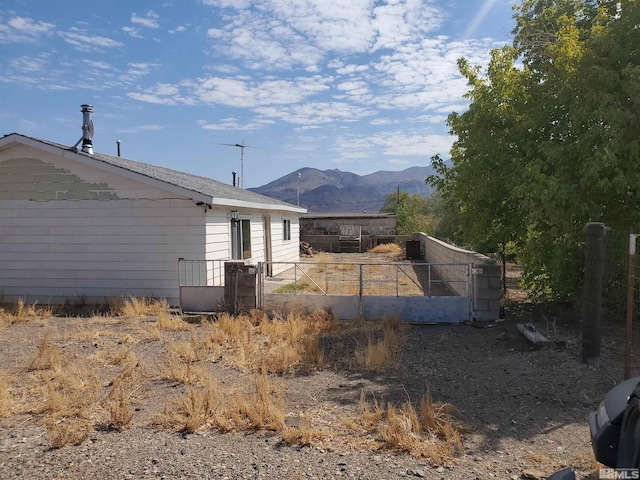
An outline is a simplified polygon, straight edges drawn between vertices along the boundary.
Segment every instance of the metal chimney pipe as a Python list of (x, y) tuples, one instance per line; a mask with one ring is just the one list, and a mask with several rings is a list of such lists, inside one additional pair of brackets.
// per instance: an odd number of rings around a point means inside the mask
[(232, 171), (233, 183), (234, 188), (236, 185), (236, 177), (237, 173), (236, 171)]
[(117, 156), (120, 157), (121, 155), (121, 140), (116, 140), (117, 148)]
[(88, 104), (81, 104), (81, 111), (83, 114), (83, 121), (82, 130), (83, 134), (82, 139), (82, 146), (81, 150), (86, 153), (93, 154), (93, 150), (92, 139), (94, 132), (94, 128), (92, 118), (93, 106)]

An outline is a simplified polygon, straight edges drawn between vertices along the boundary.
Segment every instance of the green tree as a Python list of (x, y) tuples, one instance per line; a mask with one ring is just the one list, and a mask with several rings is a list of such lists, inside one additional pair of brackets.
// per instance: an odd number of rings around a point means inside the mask
[(455, 211), (460, 220), (459, 235), (478, 248), (494, 250), (507, 244), (512, 247), (525, 267), (525, 282), (533, 293), (568, 298), (575, 290), (579, 273), (581, 231), (587, 221), (602, 221), (617, 229), (640, 225), (640, 165), (639, 161), (640, 41), (636, 26), (640, 23), (639, 1), (601, 2), (585, 0), (525, 0), (515, 11), (514, 45), (493, 51), (485, 72), (461, 59), (458, 66), (471, 88), (465, 97), (470, 101), (469, 109), (461, 114), (453, 113), (447, 119), (452, 133), (458, 138), (451, 149), (451, 167), (436, 156), (433, 162), (440, 176), (426, 179), (437, 186), (449, 211)]
[(386, 195), (385, 203), (380, 211), (386, 213), (392, 213), (396, 215), (396, 233), (399, 235), (406, 235), (417, 232), (429, 233), (433, 230), (435, 223), (429, 209), (428, 199), (424, 198), (417, 194), (410, 194), (404, 191), (398, 191), (398, 192)]

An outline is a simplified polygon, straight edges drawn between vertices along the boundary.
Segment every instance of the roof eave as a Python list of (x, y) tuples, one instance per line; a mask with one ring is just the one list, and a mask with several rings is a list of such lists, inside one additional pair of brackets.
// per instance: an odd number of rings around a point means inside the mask
[(223, 198), (214, 198), (210, 198), (210, 204), (224, 206), (242, 208), (246, 208), (275, 211), (288, 211), (300, 214), (302, 213), (306, 213), (307, 209), (293, 205), (283, 204), (270, 204)]

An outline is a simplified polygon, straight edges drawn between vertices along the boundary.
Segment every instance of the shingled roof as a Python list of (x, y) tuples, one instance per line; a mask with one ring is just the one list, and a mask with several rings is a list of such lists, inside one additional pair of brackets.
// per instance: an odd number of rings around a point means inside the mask
[(279, 209), (304, 213), (306, 209), (208, 178), (124, 158), (100, 153), (89, 154), (77, 149), (57, 143), (28, 136), (17, 133), (11, 133), (0, 138), (0, 147), (14, 142), (28, 144), (35, 142), (83, 157), (92, 161), (99, 162), (131, 172), (163, 183), (181, 188), (211, 198), (211, 204), (244, 204), (258, 208), (263, 207), (269, 209)]

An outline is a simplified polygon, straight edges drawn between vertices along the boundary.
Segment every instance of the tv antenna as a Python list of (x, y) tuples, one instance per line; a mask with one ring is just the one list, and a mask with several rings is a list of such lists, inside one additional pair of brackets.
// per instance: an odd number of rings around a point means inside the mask
[(244, 163), (244, 152), (245, 148), (261, 148), (256, 146), (245, 145), (244, 140), (240, 143), (233, 144), (227, 143), (220, 143), (219, 145), (231, 146), (240, 148), (241, 154), (241, 167), (239, 184), (240, 188), (245, 189)]

